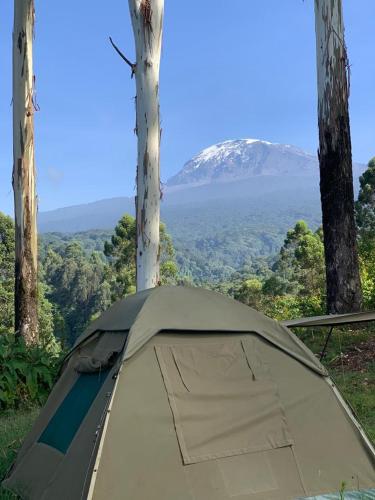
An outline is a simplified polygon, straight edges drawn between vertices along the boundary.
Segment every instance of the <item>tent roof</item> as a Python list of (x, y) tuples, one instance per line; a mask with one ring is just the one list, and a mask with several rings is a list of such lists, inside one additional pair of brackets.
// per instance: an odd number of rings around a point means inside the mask
[(164, 286), (146, 290), (130, 296), (116, 303), (91, 324), (76, 342), (75, 348), (96, 331), (119, 331), (130, 330), (125, 355), (125, 359), (131, 358), (144, 344), (156, 334), (162, 331), (205, 332), (221, 332), (225, 333), (254, 332), (317, 372), (324, 375), (328, 374), (324, 367), (296, 336), (284, 326), (247, 306), (215, 292), (199, 288), (177, 286)]

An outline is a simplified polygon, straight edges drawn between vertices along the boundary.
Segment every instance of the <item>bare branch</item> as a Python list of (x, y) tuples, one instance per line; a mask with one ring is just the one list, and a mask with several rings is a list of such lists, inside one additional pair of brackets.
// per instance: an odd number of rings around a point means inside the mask
[(111, 37), (109, 37), (110, 42), (113, 47), (115, 50), (124, 61), (130, 66), (131, 70), (131, 76), (132, 78), (135, 72), (136, 66), (136, 64), (135, 63), (131, 63), (131, 62), (120, 50), (113, 41)]

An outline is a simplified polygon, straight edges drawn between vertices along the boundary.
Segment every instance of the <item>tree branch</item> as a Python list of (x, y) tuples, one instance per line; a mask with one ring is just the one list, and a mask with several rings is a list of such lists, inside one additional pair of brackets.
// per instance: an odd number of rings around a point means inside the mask
[(115, 50), (124, 61), (130, 66), (131, 70), (131, 76), (132, 78), (135, 72), (136, 66), (136, 64), (135, 63), (131, 63), (131, 62), (120, 50), (113, 41), (111, 37), (109, 37), (110, 42), (113, 47)]

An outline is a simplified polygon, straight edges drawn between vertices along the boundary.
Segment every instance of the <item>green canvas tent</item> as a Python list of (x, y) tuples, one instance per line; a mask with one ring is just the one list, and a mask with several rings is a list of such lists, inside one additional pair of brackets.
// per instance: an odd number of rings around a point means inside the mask
[(133, 295), (113, 305), (83, 333), (65, 360), (58, 380), (44, 408), (23, 445), (3, 484), (24, 498), (41, 500), (78, 499), (111, 500), (279, 500), (311, 497), (328, 498), (345, 482), (347, 491), (363, 490), (361, 498), (374, 498), (375, 478), (374, 470), (375, 454), (368, 439), (318, 360), (288, 328), (252, 309), (217, 293), (197, 288), (160, 287)]

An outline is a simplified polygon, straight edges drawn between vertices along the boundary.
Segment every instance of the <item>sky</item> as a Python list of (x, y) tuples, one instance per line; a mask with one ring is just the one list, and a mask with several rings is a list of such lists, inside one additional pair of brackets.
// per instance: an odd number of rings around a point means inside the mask
[[(161, 178), (164, 182), (183, 167), (184, 163), (204, 148), (226, 139), (253, 138), (295, 145), (309, 152), (316, 152), (318, 140), (317, 132), (315, 42), (313, 0), (165, 0), (164, 30), (160, 82), (162, 140), (161, 151)], [(35, 0), (36, 14), (34, 52), (37, 98), (40, 109), (35, 115), (35, 139), (39, 211), (119, 196), (134, 195), (136, 162), (135, 111), (134, 107), (135, 83), (130, 77), (129, 70), (107, 41), (110, 35), (130, 60), (134, 60), (134, 43), (126, 0), (66, 0), (62, 2)], [(351, 67), (351, 93), (350, 102), (353, 160), (365, 163), (375, 154), (375, 44), (374, 38), (375, 0), (344, 0), (346, 39)], [(11, 64), (13, 12), (12, 0), (0, 0), (0, 211), (12, 213), (13, 197), (11, 184), (12, 156)]]

